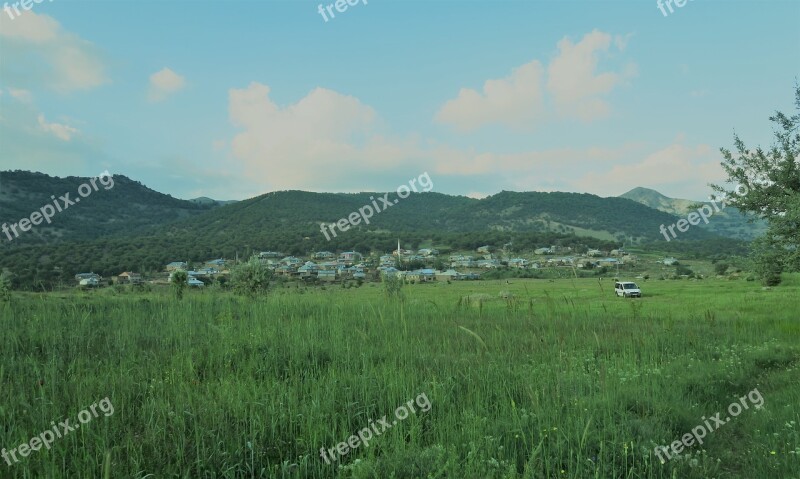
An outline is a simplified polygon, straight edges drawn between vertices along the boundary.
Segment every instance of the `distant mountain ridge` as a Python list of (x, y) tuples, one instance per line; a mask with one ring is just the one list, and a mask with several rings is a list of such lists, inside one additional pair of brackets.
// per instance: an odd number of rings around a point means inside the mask
[[(215, 258), (246, 257), (254, 252), (271, 250), (300, 256), (315, 251), (391, 252), (399, 239), (411, 248), (434, 247), (444, 250), (473, 250), (482, 244), (500, 248), (511, 243), (518, 255), (543, 246), (557, 245), (608, 250), (624, 245), (653, 244), (656, 249), (707, 254), (741, 251), (743, 245), (700, 228), (690, 228), (678, 241), (666, 242), (659, 231), (659, 225), (675, 223), (679, 217), (622, 197), (603, 198), (584, 193), (506, 191), (481, 199), (430, 192), (413, 194), (401, 200), (392, 193), (316, 193), (293, 190), (274, 192), (216, 207), (216, 200), (184, 201), (154, 191), (127, 177), (114, 175), (114, 189), (99, 190), (74, 207), (55, 216), (51, 226), (37, 226), (12, 243), (0, 237), (0, 271), (8, 269), (20, 283), (31, 287), (68, 281), (75, 273), (87, 270), (106, 275), (127, 271), (158, 271), (171, 261), (203, 261)], [(85, 178), (55, 178), (40, 173), (4, 172), (0, 192), (0, 222), (17, 222), (48, 202), (50, 195), (76, 191)], [(326, 239), (320, 229), (320, 223), (337, 223), (367, 205), (381, 204), (385, 195), (390, 199), (370, 219)]]
[[(766, 222), (751, 215), (744, 215), (736, 208), (732, 206), (727, 206), (709, 218), (709, 224), (700, 223), (699, 227), (724, 237), (750, 241), (764, 234), (767, 228)], [(642, 187), (637, 187), (619, 196), (631, 200), (652, 208), (680, 217), (685, 217), (688, 213), (697, 209), (699, 202), (690, 200), (670, 198), (657, 191)], [(753, 222), (747, 221), (754, 218)]]

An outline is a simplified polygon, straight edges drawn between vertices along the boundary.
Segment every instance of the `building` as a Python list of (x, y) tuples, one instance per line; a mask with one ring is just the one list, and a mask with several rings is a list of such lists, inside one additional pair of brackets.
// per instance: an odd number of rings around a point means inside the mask
[(130, 272), (124, 272), (117, 276), (117, 284), (141, 284), (143, 281), (141, 274)]

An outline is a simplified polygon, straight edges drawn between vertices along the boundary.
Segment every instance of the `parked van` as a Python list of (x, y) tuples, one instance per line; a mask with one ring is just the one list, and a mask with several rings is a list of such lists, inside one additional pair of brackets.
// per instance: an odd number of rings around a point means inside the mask
[(641, 291), (636, 283), (630, 282), (615, 282), (615, 295), (619, 297), (641, 297)]

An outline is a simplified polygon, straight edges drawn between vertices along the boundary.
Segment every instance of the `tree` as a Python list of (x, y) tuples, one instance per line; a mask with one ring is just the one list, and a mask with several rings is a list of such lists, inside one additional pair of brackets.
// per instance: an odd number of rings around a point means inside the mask
[[(795, 105), (797, 113), (790, 117), (778, 111), (768, 119), (775, 124), (775, 142), (767, 151), (758, 146), (755, 150), (749, 150), (737, 134), (733, 135), (736, 153), (721, 147), (724, 160), (721, 164), (727, 175), (726, 184), (736, 184), (732, 191), (721, 185), (710, 185), (714, 191), (721, 194), (724, 201), (735, 206), (743, 212), (756, 214), (765, 218), (768, 222), (769, 227), (763, 241), (756, 244), (753, 258), (757, 265), (756, 269), (769, 276), (769, 281), (775, 281), (775, 272), (783, 269), (800, 271), (800, 84), (795, 86)], [(769, 264), (758, 263), (765, 261), (773, 262)]]
[(188, 284), (188, 274), (186, 271), (178, 270), (172, 273), (170, 280), (174, 294), (179, 301), (182, 300), (184, 292)]
[(266, 264), (256, 257), (252, 257), (246, 262), (235, 266), (231, 271), (231, 277), (230, 282), (237, 293), (252, 296), (256, 296), (264, 293), (268, 290), (272, 276), (272, 270), (269, 269)]
[(753, 261), (754, 272), (761, 279), (761, 283), (765, 286), (777, 286), (781, 281), (782, 266), (781, 261), (782, 253), (784, 253), (780, 247), (770, 242), (769, 238), (764, 237), (756, 240), (751, 244), (751, 254)]
[(729, 265), (726, 263), (716, 263), (714, 268), (717, 275), (723, 275), (727, 272)]

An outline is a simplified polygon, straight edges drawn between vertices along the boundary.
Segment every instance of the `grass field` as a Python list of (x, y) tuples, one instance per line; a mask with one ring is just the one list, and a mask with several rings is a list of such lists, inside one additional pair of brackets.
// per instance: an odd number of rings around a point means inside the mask
[[(0, 459), (1, 478), (254, 478), (800, 478), (800, 275), (786, 276), (782, 286), (766, 290), (755, 282), (719, 280), (642, 282), (643, 299), (614, 298), (612, 280), (514, 280), (406, 285), (403, 301), (387, 299), (380, 285), (366, 284), (359, 288), (281, 288), (255, 301), (222, 292), (192, 291), (179, 303), (166, 292), (120, 294), (111, 289), (82, 293), (16, 294), (0, 307), (0, 448), (13, 449), (67, 418), (108, 396), (115, 413), (100, 416), (62, 438), (10, 465)], [(756, 388), (764, 400), (763, 408), (746, 410), (664, 464), (652, 452), (657, 445), (669, 445), (715, 414)], [(385, 415), (391, 420), (396, 409), (424, 393), (431, 409), (420, 410), (329, 464), (320, 457), (320, 448), (332, 449)]]

